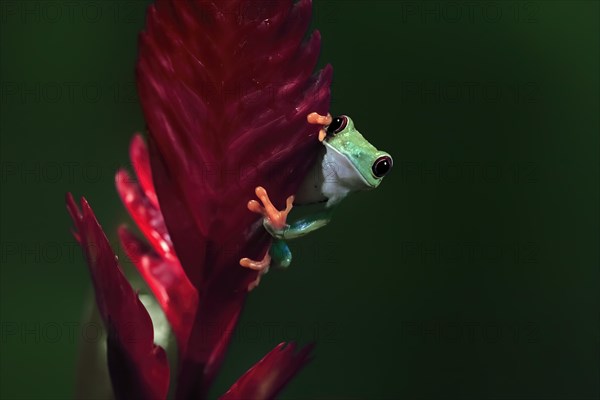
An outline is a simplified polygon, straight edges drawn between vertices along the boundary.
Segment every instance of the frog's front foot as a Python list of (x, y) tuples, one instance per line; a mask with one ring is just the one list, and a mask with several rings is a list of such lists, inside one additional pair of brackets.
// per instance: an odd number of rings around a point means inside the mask
[(280, 211), (272, 204), (266, 191), (263, 187), (259, 186), (255, 190), (256, 195), (262, 203), (262, 206), (257, 200), (250, 200), (247, 206), (250, 211), (263, 215), (265, 228), (274, 236), (282, 233), (288, 226), (286, 222), (287, 217), (293, 206), (294, 196), (289, 196), (286, 201), (286, 208), (282, 211)]
[[(330, 125), (332, 121), (332, 116), (328, 113), (325, 117), (315, 112), (313, 112), (307, 115), (307, 120), (309, 123), (319, 125), (326, 126)], [(318, 138), (321, 143), (326, 137), (326, 131), (323, 127), (319, 132)]]
[(259, 261), (255, 261), (248, 258), (242, 258), (239, 262), (241, 266), (254, 270), (259, 272), (258, 273), (256, 280), (252, 282), (248, 285), (248, 291), (252, 290), (259, 285), (261, 277), (269, 271), (270, 261), (271, 263), (271, 258), (268, 251), (263, 260)]

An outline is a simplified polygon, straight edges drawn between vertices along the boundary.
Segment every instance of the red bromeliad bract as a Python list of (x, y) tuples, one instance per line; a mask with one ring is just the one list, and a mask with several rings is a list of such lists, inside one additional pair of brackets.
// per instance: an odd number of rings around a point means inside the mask
[[(122, 246), (154, 294), (170, 324), (178, 345), (178, 374), (169, 378), (169, 369), (164, 350), (154, 344), (151, 318), (121, 271), (114, 254), (88, 203), (82, 198), (80, 211), (70, 194), (66, 202), (76, 227), (75, 235), (84, 250), (93, 282), (99, 311), (108, 332), (108, 363), (116, 398), (165, 399), (170, 384), (175, 386), (176, 399), (203, 399), (219, 369), (246, 298), (248, 284), (256, 279), (257, 272), (239, 266), (240, 258), (262, 259), (271, 242), (259, 217), (245, 207), (258, 184), (266, 188), (276, 206), (284, 205), (286, 197), (295, 192), (317, 155), (319, 128), (306, 122), (309, 112), (327, 113), (332, 68), (328, 66), (314, 75), (320, 44), (318, 31), (303, 41), (311, 16), (311, 0), (297, 1), (218, 0), (210, 1), (160, 0), (149, 7), (145, 29), (140, 35), (137, 71), (138, 90), (149, 133), (148, 148), (140, 135), (134, 136), (129, 152), (137, 180), (121, 169), (116, 176), (117, 189), (125, 206), (147, 240), (142, 240), (124, 226), (118, 231)], [(294, 345), (281, 343), (241, 377), (222, 398), (228, 399), (245, 398), (273, 398), (309, 359), (308, 347), (296, 354)]]

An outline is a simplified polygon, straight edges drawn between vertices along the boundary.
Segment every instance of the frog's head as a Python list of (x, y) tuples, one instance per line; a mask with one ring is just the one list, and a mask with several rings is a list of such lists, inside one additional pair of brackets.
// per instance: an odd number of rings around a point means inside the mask
[(353, 121), (344, 114), (333, 119), (331, 123), (325, 127), (326, 136), (323, 140), (324, 145), (337, 153), (353, 167), (357, 171), (361, 178), (367, 189), (377, 187), (381, 182), (384, 176), (391, 170), (393, 163), (392, 157), (388, 153), (378, 150), (365, 139), (355, 127)]

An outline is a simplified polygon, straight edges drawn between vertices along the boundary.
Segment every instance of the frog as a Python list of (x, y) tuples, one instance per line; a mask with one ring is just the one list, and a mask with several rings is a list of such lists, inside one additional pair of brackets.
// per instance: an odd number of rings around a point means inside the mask
[[(271, 201), (265, 188), (261, 186), (255, 187), (255, 194), (259, 200), (253, 199), (247, 203), (248, 210), (261, 215), (263, 228), (273, 237), (272, 244), (262, 260), (257, 261), (242, 257), (239, 262), (241, 266), (258, 272), (256, 280), (249, 284), (247, 290), (251, 291), (259, 285), (262, 276), (269, 271), (270, 266), (286, 268), (291, 264), (292, 254), (286, 242), (306, 235), (327, 225), (331, 220), (336, 206), (352, 192), (376, 189), (393, 167), (393, 159), (389, 153), (377, 149), (356, 129), (353, 120), (344, 114), (333, 118), (329, 113), (325, 116), (313, 112), (307, 115), (308, 123), (322, 126), (316, 138), (324, 145), (320, 148), (315, 162), (300, 185), (296, 193), (287, 197), (285, 209), (279, 211)], [(323, 205), (321, 209), (309, 216), (288, 224), (287, 218), (293, 207), (320, 203)]]

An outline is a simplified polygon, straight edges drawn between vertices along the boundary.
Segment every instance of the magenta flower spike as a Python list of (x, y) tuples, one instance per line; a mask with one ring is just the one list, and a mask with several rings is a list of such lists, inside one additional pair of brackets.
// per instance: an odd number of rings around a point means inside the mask
[[(177, 399), (205, 399), (209, 388), (219, 370), (248, 293), (248, 286), (257, 279), (258, 272), (240, 266), (240, 258), (262, 259), (272, 240), (261, 224), (261, 217), (246, 208), (257, 186), (264, 186), (275, 206), (284, 209), (286, 198), (295, 193), (317, 156), (319, 127), (306, 121), (311, 112), (327, 115), (332, 71), (330, 65), (313, 75), (321, 44), (318, 31), (303, 41), (311, 16), (311, 0), (250, 1), (234, 0), (195, 1), (159, 0), (149, 7), (145, 29), (140, 36), (137, 69), (138, 90), (148, 129), (148, 148), (139, 134), (131, 141), (130, 156), (137, 180), (124, 170), (117, 171), (116, 186), (122, 201), (145, 238), (139, 238), (123, 225), (118, 232), (123, 248), (156, 297), (176, 337), (178, 374), (170, 378), (164, 350), (153, 343), (153, 326), (148, 314), (125, 278), (101, 228), (84, 198), (80, 212), (70, 194), (66, 203), (77, 228), (75, 234), (85, 252), (101, 316), (108, 332), (108, 363), (116, 399), (165, 399), (170, 384)], [(294, 345), (281, 343), (240, 378), (222, 398), (227, 399), (272, 399), (309, 359), (309, 346), (297, 352)], [(126, 335), (135, 332), (134, 341)]]

